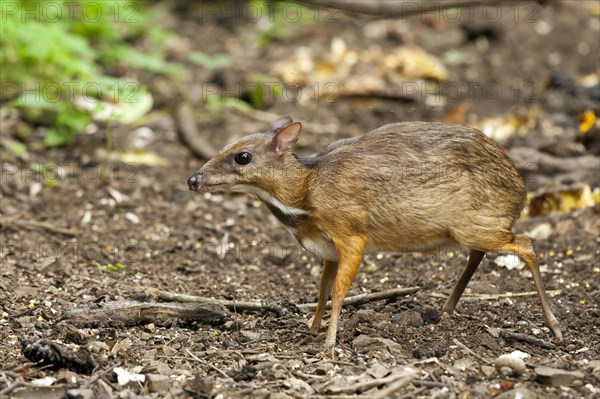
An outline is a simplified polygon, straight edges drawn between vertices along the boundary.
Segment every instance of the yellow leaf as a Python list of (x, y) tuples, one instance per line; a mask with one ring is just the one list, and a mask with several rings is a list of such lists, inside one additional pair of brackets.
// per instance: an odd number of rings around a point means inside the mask
[(168, 160), (156, 154), (151, 152), (138, 151), (136, 152), (123, 152), (119, 154), (119, 157), (122, 162), (136, 164), (142, 164), (152, 166), (165, 166), (169, 164)]
[(584, 134), (586, 133), (594, 126), (596, 119), (595, 113), (592, 111), (586, 111), (580, 115), (580, 121), (581, 121), (579, 129), (580, 133)]

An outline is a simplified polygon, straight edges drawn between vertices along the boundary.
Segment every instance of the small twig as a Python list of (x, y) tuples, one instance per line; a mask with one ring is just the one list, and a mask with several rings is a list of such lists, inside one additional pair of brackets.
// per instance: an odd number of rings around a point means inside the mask
[[(209, 302), (221, 304), (230, 310), (249, 311), (273, 311), (279, 315), (283, 313), (283, 308), (271, 302), (263, 301), (238, 301), (220, 300), (209, 298), (163, 291), (158, 291), (157, 298), (166, 301), (202, 303)], [(394, 298), (401, 296), (413, 294), (419, 291), (420, 287), (410, 287), (406, 288), (396, 288), (373, 293), (361, 294), (345, 298), (343, 302), (343, 306), (358, 306), (366, 303)], [(317, 303), (298, 304), (296, 308), (307, 311), (316, 309)], [(331, 301), (328, 301), (326, 305), (327, 310), (331, 308)]]
[(195, 303), (217, 303), (224, 306), (229, 310), (244, 311), (271, 311), (279, 315), (284, 313), (283, 308), (273, 303), (265, 301), (258, 301), (254, 302), (250, 301), (237, 301), (221, 300), (197, 296), (191, 295), (174, 293), (163, 291), (159, 291), (158, 298), (162, 300), (172, 302)]
[(454, 339), (453, 342), (460, 347), (476, 358), (480, 361), (487, 364), (491, 363), (489, 360), (478, 354), (456, 339)]
[(36, 310), (36, 307), (31, 307), (33, 308), (29, 308), (21, 312), (11, 315), (8, 316), (9, 319), (12, 319), (24, 316)]
[(327, 1), (315, 0), (299, 0), (300, 3), (304, 3), (313, 7), (322, 7), (335, 9), (346, 12), (366, 15), (371, 16), (377, 16), (381, 18), (404, 18), (414, 15), (421, 15), (430, 12), (439, 12), (444, 9), (458, 7), (468, 7), (487, 4), (481, 0), (463, 0), (443, 2), (444, 1), (427, 1), (419, 3), (415, 3), (409, 0), (383, 0), (379, 1), (369, 0), (355, 0), (351, 1), (343, 0), (331, 0)]
[(183, 103), (178, 106), (176, 114), (176, 120), (178, 124), (178, 130), (180, 134), (180, 139), (197, 158), (204, 159), (211, 159), (217, 152), (205, 136), (199, 132), (193, 112), (192, 106), (187, 103)]
[[(116, 392), (120, 391), (119, 390), (119, 389), (115, 384), (110, 381), (107, 374), (102, 374), (99, 379), (103, 381), (109, 386)], [(138, 383), (140, 382), (138, 381), (137, 381)]]
[(9, 393), (20, 387), (25, 385), (24, 381), (22, 380), (17, 380), (0, 391), (0, 397), (8, 396)]
[(209, 363), (199, 358), (192, 353), (187, 349), (186, 348), (186, 352), (196, 361), (212, 369), (217, 372), (225, 378), (229, 380), (232, 378), (224, 372), (224, 371)]
[(523, 342), (541, 347), (547, 349), (556, 349), (556, 345), (550, 342), (540, 339), (536, 337), (524, 334), (502, 329), (500, 329), (499, 332), (500, 336), (506, 339), (510, 339)]
[(405, 372), (395, 373), (389, 376), (357, 383), (348, 386), (336, 387), (332, 387), (327, 389), (327, 393), (332, 395), (341, 394), (345, 394), (362, 393), (372, 388), (389, 384), (393, 384), (400, 379), (406, 379), (406, 378), (410, 381), (413, 377), (414, 372), (409, 372), (408, 374)]
[(21, 362), (20, 364), (15, 367), (11, 368), (10, 371), (14, 372), (18, 372), (32, 367), (36, 366), (36, 363), (34, 362)]
[[(371, 293), (361, 294), (345, 298), (343, 302), (343, 306), (358, 306), (366, 303), (389, 299), (413, 294), (419, 291), (421, 287), (408, 287), (406, 288), (397, 288)], [(318, 303), (309, 303), (297, 305), (298, 308), (304, 310), (311, 310), (316, 309)], [(326, 309), (331, 309), (331, 301), (328, 301), (326, 305)]]
[(446, 385), (442, 383), (435, 381), (418, 380), (414, 380), (410, 383), (416, 387), (433, 388), (441, 388), (446, 387)]
[(369, 398), (376, 399), (390, 398), (391, 394), (403, 387), (411, 383), (413, 377), (410, 375), (399, 379), (389, 385), (385, 388), (379, 391), (373, 396), (369, 395)]
[(320, 380), (328, 379), (331, 377), (327, 376), (308, 374), (306, 374), (296, 370), (292, 370), (291, 373), (296, 376), (304, 379), (311, 380), (309, 379)]
[(69, 236), (74, 237), (78, 235), (78, 233), (74, 231), (55, 226), (45, 222), (41, 222), (20, 220), (0, 220), (0, 224), (7, 226), (11, 224), (21, 227), (28, 230), (47, 230), (50, 232)]
[(101, 304), (94, 304), (73, 309), (65, 312), (64, 317), (70, 323), (77, 326), (95, 326), (93, 327), (119, 325), (126, 326), (141, 325), (151, 323), (161, 325), (170, 324), (175, 320), (182, 320), (188, 322), (197, 321), (201, 322), (216, 323), (223, 321), (228, 315), (227, 310), (217, 303), (178, 304), (125, 301), (115, 301)]
[(120, 366), (122, 362), (117, 362), (108, 367), (103, 369), (103, 370), (95, 372), (93, 376), (91, 377), (89, 381), (82, 385), (82, 388), (88, 388), (95, 384), (96, 381), (100, 379), (105, 375), (107, 374), (115, 368)]
[(0, 371), (0, 374), (4, 376), (5, 377), (7, 376), (11, 378), (16, 379), (22, 377), (21, 375), (15, 372), (8, 370), (6, 371)]
[[(466, 293), (462, 294), (461, 300), (471, 301), (478, 300), (493, 300), (503, 298), (512, 298), (521, 297), (536, 296), (538, 291), (528, 291), (530, 292), (510, 293), (510, 292), (499, 294), (488, 294)], [(546, 292), (551, 298), (562, 293), (562, 290), (551, 290)], [(444, 299), (448, 296), (443, 294), (433, 292), (429, 294), (429, 296)]]

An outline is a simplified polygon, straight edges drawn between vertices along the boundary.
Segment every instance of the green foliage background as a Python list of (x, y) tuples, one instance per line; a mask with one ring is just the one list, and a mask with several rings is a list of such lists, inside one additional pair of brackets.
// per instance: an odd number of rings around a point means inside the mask
[[(50, 147), (68, 144), (92, 121), (93, 116), (109, 109), (109, 118), (129, 122), (152, 108), (152, 96), (136, 77), (141, 71), (168, 75), (175, 81), (183, 75), (181, 65), (165, 61), (165, 39), (174, 34), (158, 27), (158, 21), (152, 6), (157, 2), (138, 0), (84, 0), (70, 1), (26, 0), (0, 0), (0, 105), (19, 109), (19, 116), (31, 126), (48, 126), (44, 139), (45, 146)], [(273, 79), (253, 72), (249, 78), (254, 84), (246, 102), (232, 98), (216, 99), (211, 97), (205, 106), (213, 117), (229, 106), (262, 108), (266, 106), (264, 99), (280, 95), (280, 89), (265, 86), (265, 82)], [(266, 0), (248, 0), (248, 4), (257, 7), (265, 17), (269, 14), (267, 29), (257, 34), (255, 41), (260, 46), (266, 46), (290, 32), (290, 26), (282, 15), (286, 2), (271, 3)], [(191, 51), (186, 59), (208, 70), (229, 67), (233, 62), (228, 54), (209, 55), (199, 51)], [(20, 133), (19, 141), (3, 136), (2, 145), (17, 155), (25, 149), (27, 131)], [(310, 13), (302, 12), (303, 18), (298, 24), (311, 23)]]
[[(180, 72), (179, 66), (165, 62), (162, 56), (163, 42), (168, 33), (153, 27), (153, 14), (142, 2), (82, 0), (75, 2), (32, 0), (3, 0), (0, 9), (1, 30), (0, 41), (0, 79), (2, 83), (0, 101), (23, 109), (26, 119), (33, 123), (46, 123), (52, 126), (45, 138), (46, 146), (55, 146), (69, 143), (91, 120), (93, 112), (74, 105), (74, 98), (82, 94), (89, 98), (115, 103), (122, 102), (126, 97), (132, 103), (139, 102), (145, 91), (137, 82), (115, 73), (110, 75), (103, 71), (137, 68), (159, 73), (176, 75)], [(143, 37), (152, 41), (153, 53), (142, 53), (134, 49), (132, 43)]]

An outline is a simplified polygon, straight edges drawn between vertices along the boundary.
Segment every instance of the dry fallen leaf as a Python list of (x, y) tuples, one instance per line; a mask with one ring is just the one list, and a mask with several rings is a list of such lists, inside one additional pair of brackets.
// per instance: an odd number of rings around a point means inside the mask
[(527, 215), (530, 217), (543, 216), (558, 212), (564, 213), (568, 213), (578, 209), (590, 207), (600, 203), (600, 188), (596, 188), (592, 191), (588, 184), (578, 184), (578, 185), (566, 187), (564, 186), (548, 190), (539, 191), (533, 194), (528, 194), (528, 198)]
[(587, 133), (595, 124), (596, 120), (596, 116), (594, 112), (588, 110), (580, 115), (580, 121), (579, 132), (583, 134)]
[(111, 350), (112, 353), (119, 354), (119, 352), (127, 352), (133, 345), (133, 341), (129, 338), (125, 338), (115, 343), (115, 344)]
[[(333, 38), (330, 51), (323, 54), (318, 54), (310, 48), (304, 47), (297, 48), (292, 56), (273, 65), (271, 73), (279, 78), (287, 85), (292, 85), (301, 89), (298, 101), (302, 101), (326, 98), (330, 100), (343, 96), (368, 96), (379, 95), (403, 98), (410, 98), (422, 91), (422, 84), (414, 82), (424, 80), (438, 82), (446, 81), (449, 76), (448, 70), (440, 59), (415, 45), (404, 45), (390, 51), (375, 45), (362, 50), (349, 48), (342, 38)], [(410, 88), (405, 87), (404, 83), (411, 83)]]

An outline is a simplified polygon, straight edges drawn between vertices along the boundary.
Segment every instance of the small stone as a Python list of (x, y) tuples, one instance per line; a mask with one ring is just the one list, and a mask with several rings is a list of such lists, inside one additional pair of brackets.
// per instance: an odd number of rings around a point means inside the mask
[(190, 382), (190, 384), (193, 390), (201, 393), (205, 394), (209, 397), (213, 390), (214, 386), (214, 380), (211, 378), (201, 378), (198, 374), (195, 379)]
[(549, 238), (552, 233), (552, 226), (548, 223), (543, 223), (537, 226), (528, 233), (529, 237), (535, 240), (544, 240), (548, 238)]
[(114, 398), (112, 389), (104, 380), (100, 379), (95, 383), (94, 390), (97, 398), (113, 399)]
[(418, 359), (422, 359), (435, 357), (439, 357), (443, 355), (442, 349), (435, 343), (425, 343), (420, 345), (413, 351), (413, 355)]
[(588, 367), (591, 371), (593, 376), (600, 379), (600, 360), (592, 360), (594, 361), (590, 361)]
[(93, 341), (89, 343), (88, 342), (87, 348), (90, 352), (95, 353), (100, 353), (109, 350), (109, 346), (105, 343), (101, 341)]
[(171, 380), (169, 376), (157, 374), (146, 374), (146, 385), (148, 389), (151, 393), (163, 393), (168, 391), (171, 385)]
[(283, 385), (288, 387), (293, 390), (299, 393), (306, 394), (309, 396), (313, 394), (314, 394), (314, 389), (306, 382), (302, 380), (292, 377), (284, 381)]
[(582, 381), (584, 376), (582, 372), (576, 371), (570, 371), (541, 366), (535, 368), (536, 380), (542, 384), (546, 385), (557, 386), (565, 386), (578, 385)]
[(483, 366), (482, 364), (481, 369), (483, 373), (486, 377), (490, 377), (494, 374), (495, 368), (490, 366), (484, 365)]
[(390, 317), (388, 313), (377, 312), (371, 309), (360, 309), (355, 313), (360, 323), (368, 322), (373, 324), (377, 324), (381, 323), (386, 324), (389, 322)]
[(335, 365), (329, 362), (319, 362), (316, 366), (315, 373), (318, 375), (327, 375), (330, 371), (334, 369)]
[(464, 357), (458, 359), (454, 361), (454, 367), (455, 367), (460, 370), (463, 371), (471, 367), (474, 363), (473, 359), (469, 357)]
[(236, 329), (237, 324), (236, 322), (232, 320), (228, 320), (222, 325), (222, 329), (225, 330), (230, 331)]
[(80, 379), (78, 374), (73, 372), (69, 370), (65, 370), (63, 369), (58, 372), (56, 376), (56, 383), (76, 384)]
[(92, 389), (69, 389), (71, 390), (67, 390), (67, 394), (66, 396), (70, 398), (87, 399), (95, 399), (96, 397)]
[(420, 310), (421, 317), (426, 324), (438, 324), (440, 321), (440, 313), (438, 309), (433, 307), (425, 307)]
[(245, 365), (238, 371), (237, 371), (233, 377), (234, 381), (238, 382), (241, 381), (250, 381), (255, 378), (258, 372), (258, 371), (255, 366), (249, 365)]
[(389, 369), (383, 366), (381, 363), (377, 362), (367, 370), (367, 373), (372, 376), (372, 377), (377, 379), (382, 378), (389, 374)]
[(424, 320), (419, 312), (411, 310), (402, 313), (398, 316), (397, 320), (398, 324), (403, 326), (418, 327), (422, 326), (424, 324)]
[(502, 393), (495, 397), (495, 399), (537, 399), (537, 394), (534, 392), (523, 387), (512, 389)]
[(521, 357), (512, 353), (510, 354), (505, 354), (500, 356), (495, 360), (494, 365), (495, 369), (502, 375), (508, 377), (518, 377), (525, 373), (527, 369), (525, 363)]
[(165, 363), (155, 360), (150, 360), (147, 364), (142, 370), (144, 374), (153, 374), (170, 375), (174, 372), (169, 365)]
[(244, 330), (240, 331), (240, 336), (244, 342), (245, 339), (245, 342), (251, 341), (255, 341), (259, 340), (261, 336), (260, 333), (259, 333), (252, 331), (247, 330)]
[(383, 338), (377, 337), (372, 338), (366, 335), (361, 335), (354, 339), (352, 343), (352, 347), (356, 350), (378, 351), (387, 350), (391, 353), (401, 353), (402, 349), (401, 345), (391, 340)]
[(515, 270), (513, 269), (520, 270), (525, 267), (525, 263), (518, 256), (513, 254), (507, 255), (501, 255), (497, 257), (494, 261), (498, 266), (507, 268), (509, 270)]

